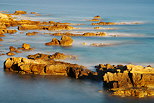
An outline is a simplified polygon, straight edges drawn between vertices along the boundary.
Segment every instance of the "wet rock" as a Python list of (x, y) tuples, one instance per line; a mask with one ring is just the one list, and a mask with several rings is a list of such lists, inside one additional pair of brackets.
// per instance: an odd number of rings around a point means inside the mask
[(23, 43), (22, 46), (23, 49), (28, 50), (30, 49), (30, 45), (25, 43)]
[(0, 37), (7, 37), (3, 34), (0, 34)]
[(73, 42), (73, 39), (71, 37), (64, 35), (63, 35), (61, 39), (62, 40), (59, 40), (55, 38), (53, 38), (51, 42), (45, 43), (45, 45), (50, 46), (54, 46), (52, 45), (57, 46), (71, 46)]
[(1, 53), (0, 56), (6, 55), (7, 54)]
[(24, 24), (20, 26), (18, 26), (18, 30), (37, 30), (43, 28), (41, 26), (35, 25), (30, 25)]
[(9, 55), (7, 56), (12, 56), (16, 54), (12, 52), (9, 52), (5, 54)]
[(107, 36), (107, 33), (105, 32), (93, 33), (91, 33), (87, 32), (89, 33), (84, 33), (83, 36)]
[(95, 19), (101, 19), (101, 16), (98, 15), (93, 18)]
[(154, 89), (154, 68), (150, 67), (146, 67), (135, 65), (124, 65), (126, 66), (120, 65), (116, 65), (118, 66), (108, 64), (106, 65), (101, 64), (98, 66), (96, 66), (97, 68), (98, 75), (102, 77), (104, 86), (107, 90), (111, 91), (113, 95), (116, 95), (124, 97), (127, 96), (145, 97), (146, 96), (154, 96), (153, 91), (154, 93), (153, 87)]
[(81, 78), (82, 76), (82, 79), (85, 75), (85, 77), (90, 75), (91, 71), (86, 69), (84, 66), (75, 64), (68, 63), (62, 62), (58, 62), (56, 61), (50, 62), (39, 59), (35, 60), (29, 59), (18, 57), (11, 57), (13, 58), (8, 58), (4, 63), (4, 70), (7, 71), (20, 73), (25, 74), (31, 74), (48, 75), (61, 75), (68, 76), (78, 79), (76, 78)]
[(38, 32), (29, 32), (25, 34), (28, 36), (33, 36), (38, 34)]
[(117, 23), (111, 22), (101, 22), (97, 23), (93, 23), (90, 25), (117, 25)]
[(7, 33), (12, 34), (16, 33), (18, 31), (16, 30), (7, 30)]
[(89, 21), (100, 21), (101, 19), (101, 17), (99, 16), (94, 16), (96, 17), (92, 17), (94, 18)]
[(56, 45), (54, 46), (59, 46), (60, 45), (60, 41), (56, 38), (53, 38), (51, 42), (45, 43), (45, 45), (49, 46)]
[(27, 12), (25, 11), (18, 10), (20, 11), (15, 11), (14, 14), (17, 15), (23, 14), (27, 14)]
[(63, 46), (72, 46), (73, 40), (71, 37), (67, 36), (64, 35), (64, 37), (63, 35), (60, 41), (60, 45)]
[(14, 52), (18, 50), (14, 47), (12, 46), (11, 46), (9, 48), (10, 52)]
[(0, 37), (0, 41), (3, 41), (2, 37), (1, 39)]
[(28, 59), (32, 59), (37, 60), (35, 59), (49, 60), (58, 60), (56, 59), (60, 60), (71, 59), (77, 59), (77, 57), (73, 55), (67, 55), (63, 53), (57, 52), (51, 55), (43, 54), (39, 53), (32, 55), (28, 55), (27, 57)]

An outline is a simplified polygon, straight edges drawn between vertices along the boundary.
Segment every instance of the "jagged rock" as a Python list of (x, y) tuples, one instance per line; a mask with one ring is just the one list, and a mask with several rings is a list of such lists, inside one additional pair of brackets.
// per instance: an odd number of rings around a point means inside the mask
[(126, 96), (132, 96), (141, 97), (150, 96), (154, 96), (154, 77), (154, 68), (150, 67), (146, 67), (135, 65), (124, 65), (126, 66), (120, 65), (116, 65), (118, 66), (108, 64), (106, 65), (101, 64), (98, 66), (96, 66), (97, 68), (98, 75), (102, 77), (104, 83), (103, 83), (105, 88), (113, 92), (113, 95)]
[(20, 57), (11, 57), (13, 58), (8, 58), (4, 63), (4, 69), (5, 71), (16, 72), (24, 74), (31, 74), (48, 75), (60, 75), (69, 76), (77, 79), (79, 78), (83, 78), (83, 79), (85, 78), (92, 77), (93, 72), (85, 68), (84, 66), (76, 64), (67, 63), (63, 62), (55, 61), (49, 62), (51, 61), (46, 61), (39, 59), (36, 60), (28, 59)]

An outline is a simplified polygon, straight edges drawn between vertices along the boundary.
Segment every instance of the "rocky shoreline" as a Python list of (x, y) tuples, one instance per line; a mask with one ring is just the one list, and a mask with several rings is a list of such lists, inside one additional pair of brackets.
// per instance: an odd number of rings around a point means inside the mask
[(150, 67), (151, 66), (146, 67), (135, 65), (120, 65), (100, 64), (98, 66), (94, 66), (96, 67), (96, 72), (90, 70), (85, 67), (86, 66), (76, 64), (66, 63), (68, 62), (57, 61), (55, 60), (61, 59), (72, 58), (72, 56), (68, 56), (62, 53), (56, 53), (52, 55), (42, 54), (38, 53), (38, 54), (26, 56), (29, 58), (16, 57), (12, 57), (7, 59), (4, 63), (4, 69), (5, 71), (14, 72), (22, 74), (47, 75), (61, 75), (70, 77), (78, 79), (87, 79), (94, 80), (98, 81), (99, 80), (103, 81), (103, 87), (109, 92), (113, 95), (124, 97), (132, 96), (141, 98), (144, 97), (150, 96), (154, 96), (154, 68)]
[[(103, 88), (113, 95), (121, 96), (122, 97), (126, 97), (131, 96), (140, 98), (150, 96), (154, 96), (154, 68), (150, 66), (145, 67), (136, 65), (116, 65), (104, 64), (100, 64), (96, 66), (96, 71), (93, 71), (82, 65), (60, 61), (68, 59), (75, 60), (78, 58), (73, 55), (67, 55), (63, 53), (56, 52), (56, 53), (51, 55), (39, 53), (32, 55), (28, 55), (27, 58), (19, 57), (13, 57), (7, 58), (4, 64), (4, 70), (7, 72), (13, 72), (22, 74), (43, 75), (53, 75), (66, 76), (77, 79), (88, 79), (98, 81), (98, 80), (103, 82)], [(74, 24), (68, 23), (63, 23), (51, 21), (42, 21), (22, 20), (18, 20), (13, 17), (13, 15), (24, 15), (28, 13), (25, 11), (15, 11), (15, 13), (9, 14), (0, 13), (0, 42), (3, 42), (6, 35), (4, 34), (13, 34), (19, 31), (25, 32), (27, 30), (40, 30), (55, 31), (68, 30), (79, 29), (72, 26)], [(82, 37), (91, 37), (95, 36), (100, 37), (110, 36), (105, 32), (100, 32), (96, 33), (86, 32), (82, 34), (75, 34), (67, 32), (63, 33), (59, 32), (60, 33), (43, 33), (45, 34), (49, 34), (53, 36), (61, 36), (61, 39), (54, 38), (49, 42), (44, 43), (44, 45), (49, 46), (58, 46), (67, 47), (72, 46), (73, 40), (71, 37), (77, 36)], [(9, 48), (9, 52), (0, 54), (0, 56), (6, 55), (11, 56), (15, 55), (17, 53), (21, 53), (25, 51), (29, 51), (35, 48), (31, 48), (30, 44), (24, 43), (23, 42), (22, 47), (18, 47), (10, 46)], [(95, 16), (94, 18), (87, 21), (94, 22), (100, 21), (97, 23), (91, 23), (91, 25), (127, 25), (130, 23), (126, 23), (102, 22), (103, 19), (99, 16)], [(107, 44), (101, 43), (93, 43), (89, 46), (97, 47), (101, 47), (115, 45), (120, 45), (117, 43), (112, 43)], [(25, 34), (28, 36), (33, 36), (39, 34), (39, 32), (29, 32)], [(35, 12), (30, 13), (37, 16), (41, 14)], [(15, 27), (18, 29), (11, 30), (10, 27)], [(101, 29), (101, 27), (94, 27), (94, 29)], [(140, 23), (134, 22), (133, 24), (138, 24)], [(84, 42), (83, 45), (87, 45)], [(117, 35), (112, 35), (115, 37)]]

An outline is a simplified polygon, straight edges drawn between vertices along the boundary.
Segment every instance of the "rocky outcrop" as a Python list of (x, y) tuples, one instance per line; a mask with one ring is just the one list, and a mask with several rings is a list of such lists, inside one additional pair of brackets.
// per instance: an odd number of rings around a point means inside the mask
[(91, 25), (130, 25), (139, 24), (143, 24), (140, 22), (99, 22), (97, 23), (91, 23)]
[(97, 23), (93, 23), (90, 25), (117, 25), (117, 23), (111, 22), (101, 22)]
[(55, 25), (55, 24), (52, 26), (43, 26), (41, 25), (46, 23), (40, 23), (38, 24), (33, 25), (35, 24), (23, 24), (19, 26), (18, 25), (18, 30), (69, 30), (76, 29), (74, 27), (67, 25), (58, 25), (60, 24), (56, 25), (58, 24)]
[(94, 16), (96, 17), (92, 17), (94, 18), (88, 21), (100, 21), (101, 19), (101, 17), (99, 16)]
[(101, 65), (97, 66), (97, 70), (99, 75), (100, 76), (104, 77), (102, 78), (104, 82), (104, 86), (107, 90), (111, 91), (113, 95), (116, 95), (124, 97), (127, 96), (134, 96), (142, 98), (140, 97), (150, 96), (154, 96), (154, 68), (150, 67), (146, 67), (134, 65), (124, 65), (126, 66), (120, 65), (116, 65), (118, 66), (107, 64), (108, 65), (99, 64)]
[(30, 47), (30, 44), (23, 43), (22, 46), (23, 47), (14, 48), (16, 47), (10, 46), (9, 49), (10, 50), (7, 54), (6, 52), (6, 55), (11, 56), (16, 55), (16, 53), (22, 53), (22, 51), (27, 51), (32, 50), (34, 49)]
[(18, 57), (11, 57), (13, 58), (8, 58), (4, 63), (4, 69), (5, 71), (21, 73), (22, 74), (30, 74), (47, 75), (60, 75), (72, 77), (77, 79), (81, 79), (88, 78), (92, 77), (93, 72), (89, 70), (85, 67), (81, 65), (73, 64), (64, 62), (56, 61), (47, 61), (49, 60), (45, 61), (40, 59), (35, 60), (29, 59)]
[(28, 36), (33, 36), (38, 34), (38, 32), (29, 32), (25, 34)]
[(71, 59), (75, 60), (78, 58), (76, 56), (72, 55), (67, 55), (63, 53), (57, 52), (51, 55), (38, 53), (33, 55), (28, 55), (27, 57), (28, 59), (32, 59), (37, 60), (35, 59), (48, 60), (60, 60)]
[(95, 33), (86, 32), (88, 33), (79, 34), (67, 33), (54, 33), (49, 35), (58, 36), (64, 36), (62, 35), (71, 36), (83, 36), (87, 37), (92, 36), (105, 36), (109, 35), (105, 32), (101, 32)]
[(15, 10), (14, 15), (27, 14), (27, 13), (28, 12), (24, 11), (18, 10), (20, 11), (16, 11)]
[(73, 40), (71, 37), (64, 35), (61, 37), (61, 40), (59, 40), (55, 38), (53, 38), (51, 42), (45, 43), (45, 45), (50, 46), (72, 46)]

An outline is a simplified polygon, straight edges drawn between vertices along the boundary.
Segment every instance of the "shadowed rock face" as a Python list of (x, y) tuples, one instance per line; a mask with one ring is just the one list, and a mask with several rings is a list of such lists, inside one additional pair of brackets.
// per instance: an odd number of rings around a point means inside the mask
[(114, 66), (116, 65), (105, 64), (107, 65), (100, 64), (97, 68), (98, 74), (104, 78), (102, 78), (104, 82), (104, 87), (108, 90), (112, 91), (113, 95), (123, 96), (132, 96), (141, 97), (150, 96), (154, 96), (154, 68), (150, 67), (145, 67), (134, 65), (128, 65), (122, 66), (124, 65), (120, 65)]

